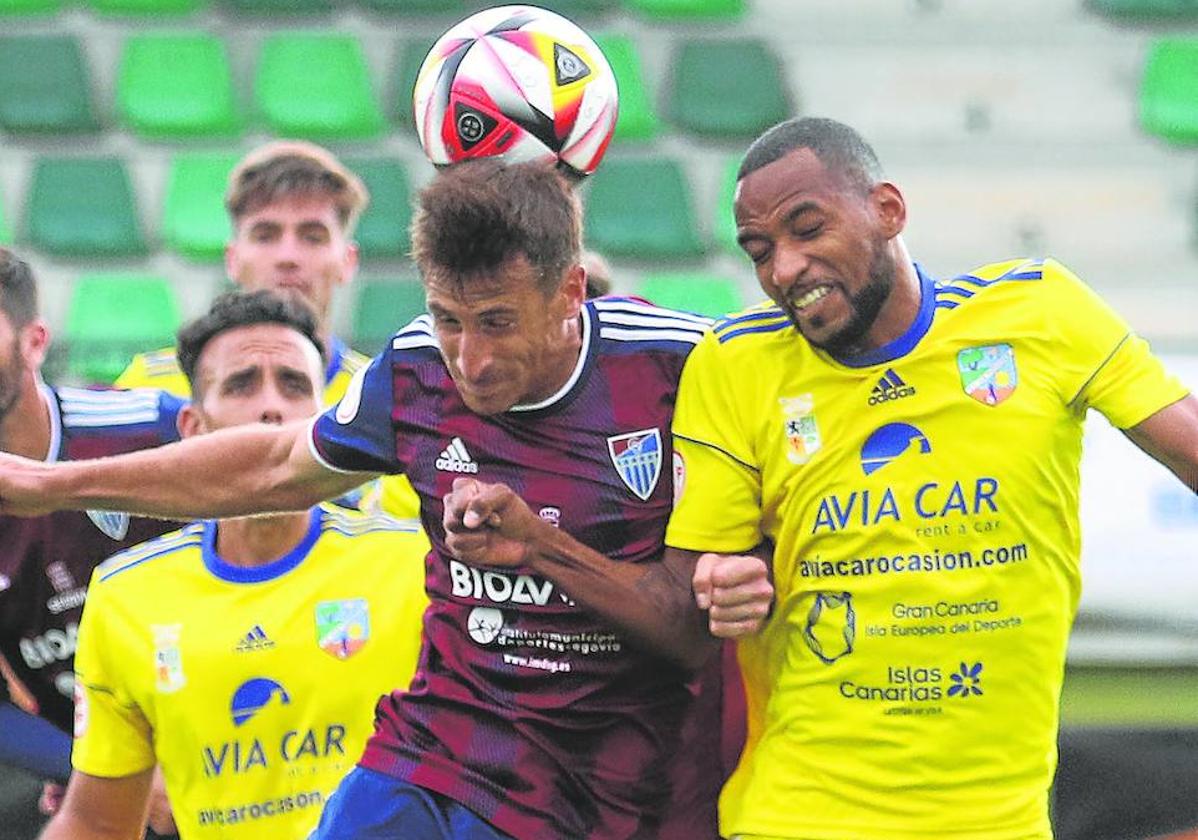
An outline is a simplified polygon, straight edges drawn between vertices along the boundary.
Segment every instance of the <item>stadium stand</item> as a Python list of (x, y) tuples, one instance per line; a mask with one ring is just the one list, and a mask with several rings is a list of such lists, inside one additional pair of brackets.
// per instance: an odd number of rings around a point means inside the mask
[(148, 347), (171, 346), (181, 319), (178, 305), (169, 283), (163, 278), (140, 274), (98, 273), (81, 276), (77, 283), (70, 302), (65, 332), (69, 356), (69, 369), (79, 379), (94, 382), (110, 382), (123, 370), (131, 355)]
[(224, 44), (215, 37), (204, 33), (184, 34), (143, 34), (132, 36), (126, 41), (118, 71), (116, 106), (121, 121), (132, 131), (149, 139), (183, 139), (196, 137), (233, 135), (239, 128), (230, 68)]
[(167, 177), (161, 231), (165, 245), (187, 259), (200, 262), (215, 262), (221, 260), (231, 229), (223, 204), (226, 181), (239, 156), (226, 152), (179, 152), (172, 156)]
[(358, 292), (354, 309), (351, 339), (353, 346), (361, 352), (372, 356), (378, 353), (397, 329), (397, 325), (403, 325), (424, 311), (424, 293), (419, 281), (413, 277), (398, 279), (379, 279), (363, 282)]
[(92, 97), (88, 75), (77, 39), (71, 36), (7, 36), (0, 40), (0, 127), (12, 132), (41, 132), (59, 134), (93, 131), (98, 125), (92, 109)]
[(1198, 38), (1161, 38), (1153, 43), (1146, 60), (1140, 94), (1140, 117), (1144, 130), (1177, 144), (1192, 144), (1198, 141), (1198, 99), (1194, 96), (1198, 87)]
[(108, 257), (141, 255), (146, 249), (133, 191), (123, 159), (115, 156), (93, 157), (39, 157), (34, 170), (27, 211), (27, 234), (32, 243), (50, 253), (76, 257), (101, 256)]
[(714, 318), (741, 308), (744, 304), (738, 283), (733, 279), (726, 277), (698, 272), (664, 272), (649, 274), (643, 277), (636, 291), (638, 295), (659, 305), (688, 311)]
[(653, 259), (676, 259), (702, 256), (705, 246), (696, 228), (691, 188), (681, 164), (677, 160), (666, 158), (630, 158), (618, 157), (605, 161), (600, 170), (591, 176), (586, 195), (586, 237), (589, 244), (600, 252), (617, 257), (635, 257)]
[(677, 50), (672, 67), (670, 117), (681, 128), (704, 136), (751, 139), (762, 131), (792, 115), (790, 100), (777, 60), (766, 43), (760, 39), (701, 38), (684, 41)]
[(642, 63), (633, 39), (626, 35), (608, 34), (597, 37), (596, 41), (609, 61), (616, 78), (620, 97), (619, 104), (619, 114), (613, 142), (617, 144), (626, 141), (644, 141), (653, 139), (659, 132), (660, 126), (651, 95), (643, 76)]
[(411, 202), (409, 180), (403, 164), (393, 159), (377, 158), (373, 159), (351, 159), (346, 162), (366, 184), (371, 197), (370, 205), (359, 221), (355, 236), (359, 244), (362, 258), (368, 261), (387, 259), (393, 260), (405, 257), (410, 246), (408, 229), (411, 218)]

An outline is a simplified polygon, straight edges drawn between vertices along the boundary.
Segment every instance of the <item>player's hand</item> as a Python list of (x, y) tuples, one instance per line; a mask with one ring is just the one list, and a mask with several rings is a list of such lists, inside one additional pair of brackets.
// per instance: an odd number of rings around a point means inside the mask
[(452, 491), (444, 497), (443, 524), (447, 535), (446, 546), (450, 553), (459, 560), (470, 564), (512, 567), (524, 564), (530, 550), (537, 526), (543, 524), (523, 500), (504, 484), (486, 484), (473, 479), (459, 478), (454, 480)]
[(5, 453), (0, 453), (0, 514), (29, 517), (36, 516), (51, 512), (56, 509), (44, 484), (47, 466), (39, 461)]
[(771, 611), (775, 594), (766, 562), (758, 557), (750, 555), (728, 555), (705, 553), (697, 561), (692, 583), (697, 605), (708, 612), (710, 633), (721, 638), (738, 638), (756, 633), (763, 627)]
[(161, 765), (155, 767), (149, 801), (148, 825), (156, 834), (165, 836), (176, 835), (178, 831), (167, 795)]
[(66, 789), (64, 785), (53, 781), (44, 781), (41, 795), (38, 801), (38, 809), (44, 816), (54, 816), (61, 808), (65, 795)]

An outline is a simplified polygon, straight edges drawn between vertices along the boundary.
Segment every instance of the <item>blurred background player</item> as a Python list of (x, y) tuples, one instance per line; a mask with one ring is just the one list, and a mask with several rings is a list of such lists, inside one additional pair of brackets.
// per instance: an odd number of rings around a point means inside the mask
[(1049, 809), (1066, 647), (1081, 587), (1078, 505), (1083, 419), (1094, 408), (1193, 491), (1198, 491), (1198, 401), (1154, 356), (1124, 320), (1064, 266), (1050, 259), (1008, 259), (938, 282), (912, 261), (903, 242), (908, 205), (857, 131), (831, 119), (805, 118), (780, 123), (754, 142), (740, 166), (735, 204), (738, 238), (771, 302), (719, 321), (690, 357), (680, 387), (674, 431), (687, 476), (666, 537), (670, 545), (693, 552), (745, 552), (766, 537), (775, 541), (776, 612), (764, 630), (741, 643), (751, 731), (745, 754), (721, 798), (721, 831), (747, 840), (946, 837), (1051, 838)]
[[(370, 199), (365, 184), (330, 152), (314, 143), (280, 139), (258, 148), (246, 155), (230, 174), (225, 204), (234, 232), (225, 252), (226, 275), (244, 291), (268, 289), (308, 306), (316, 316), (319, 337), (329, 353), (323, 376), (322, 406), (338, 402), (354, 373), (370, 361), (331, 333), (330, 322), (334, 292), (352, 281), (358, 268), (358, 248), (353, 239), (354, 227)], [(155, 387), (184, 397), (189, 393), (187, 378), (180, 369), (174, 348), (167, 348), (137, 355), (115, 383), (121, 387)], [(382, 494), (375, 502), (393, 516), (414, 517), (419, 505), (405, 479), (398, 477), (385, 480), (376, 491)]]
[(612, 292), (613, 284), (612, 270), (608, 261), (598, 252), (583, 249), (580, 261), (586, 273), (586, 295), (588, 299), (605, 296)]
[[(181, 837), (302, 838), (317, 820), (323, 800), (355, 762), (370, 731), (377, 697), (409, 682), (415, 668), (424, 606), (423, 561), (429, 542), (415, 524), (320, 505), (308, 511), (264, 517), (200, 522), (117, 555), (97, 569), (80, 633), (79, 682), (73, 774), (62, 809), (43, 835), (48, 838), (126, 838), (138, 836), (153, 766), (161, 763)], [(180, 331), (178, 357), (194, 396), (179, 418), (184, 438), (244, 424), (284, 424), (316, 413), (324, 368), (315, 321), (302, 304), (263, 291), (222, 295), (207, 314)]]
[[(44, 778), (64, 780), (69, 772), (70, 734), (73, 720), (74, 658), (78, 626), (92, 569), (108, 555), (175, 527), (168, 522), (131, 516), (117, 511), (90, 510), (78, 512), (60, 512), (30, 519), (0, 516), (0, 649), (23, 701), (24, 712), (8, 700), (6, 681), (0, 680), (0, 762), (18, 766)], [(50, 342), (47, 326), (38, 313), (38, 290), (32, 268), (8, 249), (0, 248), (0, 450), (47, 462), (98, 457), (156, 446), (177, 439), (176, 416), (182, 401), (161, 392), (98, 390), (47, 386), (40, 373)], [(41, 720), (31, 719), (25, 712), (36, 712)]]

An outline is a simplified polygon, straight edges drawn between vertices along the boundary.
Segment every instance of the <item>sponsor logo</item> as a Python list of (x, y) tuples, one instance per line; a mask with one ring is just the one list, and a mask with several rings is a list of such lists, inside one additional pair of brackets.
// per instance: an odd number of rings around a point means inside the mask
[(674, 508), (680, 503), (685, 488), (686, 480), (686, 469), (684, 457), (676, 450), (673, 455), (673, 476)]
[(660, 433), (657, 428), (653, 428), (615, 436), (608, 436), (607, 445), (610, 457), (623, 483), (640, 499), (647, 500), (655, 488), (659, 479), (662, 465), (662, 446)]
[(321, 649), (338, 659), (346, 660), (362, 649), (369, 640), (370, 634), (369, 606), (366, 599), (347, 599), (343, 600), (321, 602), (317, 604), (315, 614), (317, 641)]
[(256, 624), (240, 639), (235, 647), (235, 653), (245, 653), (255, 651), (266, 650), (275, 647), (275, 642), (268, 637), (261, 625)]
[(872, 406), (916, 395), (916, 390), (913, 386), (907, 385), (903, 379), (892, 368), (888, 368), (870, 393), (868, 404)]
[(498, 637), (504, 626), (504, 619), (502, 611), (496, 608), (476, 607), (471, 612), (468, 618), (467, 629), (470, 636), (475, 642), (481, 645), (491, 644)]
[(179, 644), (181, 635), (182, 624), (173, 624), (169, 625), (150, 625), (154, 646), (156, 685), (158, 691), (164, 693), (172, 693), (186, 686), (186, 681)]
[(554, 43), (555, 79), (557, 87), (561, 87), (578, 81), (591, 75), (591, 71), (587, 64), (575, 53), (559, 43)]
[(972, 696), (982, 696), (984, 692), (980, 685), (983, 665), (981, 661), (968, 665), (964, 662), (960, 663), (959, 670), (949, 675), (951, 684), (947, 692), (948, 696), (966, 699)]
[(488, 114), (457, 101), (455, 105), (455, 126), (464, 151), (470, 150), (493, 131), (498, 125), (498, 121)]
[(434, 463), (438, 470), (464, 474), (477, 474), (479, 469), (478, 465), (472, 458), (460, 437), (454, 437), (447, 446), (440, 454)]
[(856, 616), (850, 592), (816, 592), (803, 627), (803, 638), (809, 648), (822, 662), (829, 665), (853, 652), (856, 634)]
[(561, 509), (555, 506), (544, 506), (538, 512), (538, 517), (555, 527), (560, 527)]
[(83, 737), (86, 733), (89, 721), (89, 711), (87, 693), (82, 685), (76, 684), (73, 691), (74, 703), (73, 730), (73, 737), (77, 739)]
[(809, 393), (792, 398), (788, 397), (779, 398), (783, 416), (784, 430), (787, 442), (787, 457), (793, 464), (806, 464), (821, 447), (822, 443), (819, 429), (814, 412), (814, 399)]
[(551, 581), (528, 574), (514, 574), (496, 570), (482, 570), (456, 560), (449, 560), (452, 596), (498, 604), (510, 603), (541, 606), (545, 606), (555, 600), (573, 606), (574, 602), (559, 590), (554, 600), (555, 587)]
[(897, 422), (884, 425), (873, 432), (864, 443), (860, 455), (861, 464), (864, 474), (870, 475), (886, 466), (901, 456), (914, 446), (920, 454), (929, 454), (932, 450), (930, 442), (924, 433), (914, 426), (906, 423)]
[(127, 535), (130, 522), (129, 513), (98, 510), (87, 510), (86, 514), (99, 530), (114, 541), (120, 541)]
[(987, 406), (995, 406), (1003, 402), (1012, 395), (1018, 384), (1018, 375), (1012, 346), (1004, 343), (963, 349), (958, 353), (957, 364), (963, 389), (968, 396)]
[(72, 609), (78, 608), (84, 604), (86, 599), (86, 588), (80, 587), (68, 591), (56, 594), (47, 600), (46, 604), (47, 608), (52, 614), (57, 615)]
[(234, 692), (230, 705), (230, 715), (235, 726), (240, 727), (258, 715), (277, 695), (280, 705), (289, 705), (291, 701), (290, 695), (281, 684), (270, 678), (254, 677), (241, 684)]

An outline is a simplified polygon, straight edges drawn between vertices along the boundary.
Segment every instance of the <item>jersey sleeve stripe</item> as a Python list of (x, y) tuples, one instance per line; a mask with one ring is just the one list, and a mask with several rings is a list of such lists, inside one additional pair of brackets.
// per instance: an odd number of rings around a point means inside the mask
[(699, 321), (674, 317), (666, 313), (646, 315), (612, 312), (599, 312), (598, 315), (601, 325), (652, 327), (669, 327), (692, 330), (703, 330), (710, 326), (711, 321)]
[(773, 307), (768, 309), (743, 315), (726, 318), (717, 322), (714, 329), (717, 334), (738, 325), (742, 324), (781, 318), (786, 318), (785, 313), (779, 308)]
[(726, 450), (709, 442), (686, 436), (674, 431), (673, 436), (677, 438), (706, 448), (717, 452), (723, 455), (736, 464), (751, 472), (756, 474), (760, 473), (760, 469), (738, 458), (734, 455)]
[(700, 315), (679, 310), (665, 308), (626, 299), (599, 299), (592, 302), (596, 312), (602, 320), (607, 320), (608, 316), (615, 316), (619, 313), (634, 315), (670, 318), (687, 321), (697, 325), (705, 326), (711, 323), (711, 319)]
[(119, 565), (114, 562), (113, 568), (107, 568), (108, 562), (102, 570), (98, 582), (102, 583), (123, 572), (141, 565), (146, 562), (175, 552), (184, 548), (200, 546), (202, 542), (201, 535), (194, 533), (190, 533), (185, 536), (169, 540), (156, 540), (144, 545), (144, 551), (128, 552), (116, 556), (109, 561), (121, 561)]
[(639, 329), (623, 328), (611, 326), (602, 326), (600, 330), (601, 338), (619, 341), (672, 341), (683, 342), (694, 345), (702, 341), (703, 331), (688, 331), (658, 328)]
[(765, 324), (757, 326), (745, 327), (721, 334), (717, 335), (717, 339), (720, 344), (723, 344), (734, 338), (750, 334), (775, 332), (786, 329), (792, 325), (788, 318), (776, 323)]

